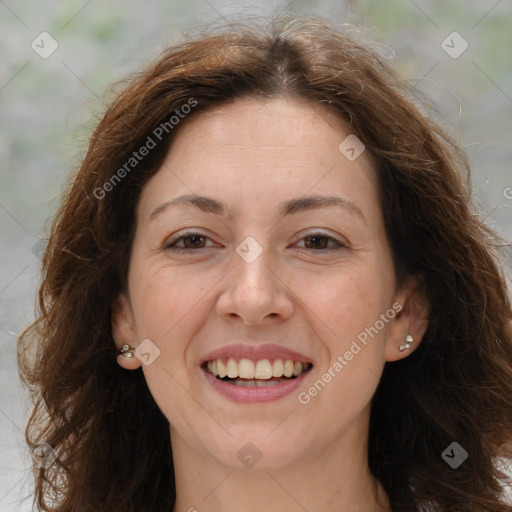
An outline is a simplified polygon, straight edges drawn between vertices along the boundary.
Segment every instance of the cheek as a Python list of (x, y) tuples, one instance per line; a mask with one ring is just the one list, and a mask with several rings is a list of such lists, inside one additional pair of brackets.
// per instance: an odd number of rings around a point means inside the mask
[(173, 337), (173, 333), (187, 323), (187, 318), (201, 310), (202, 305), (207, 299), (208, 290), (212, 287), (215, 281), (214, 276), (187, 272), (186, 269), (175, 269), (161, 265), (157, 267), (135, 268), (132, 276), (130, 292), (139, 335), (150, 337), (151, 335), (160, 340), (165, 342), (169, 337)]
[(310, 418), (312, 428), (322, 429), (327, 440), (338, 434), (340, 428), (345, 428), (351, 420), (358, 417), (368, 406), (377, 388), (385, 361), (385, 340), (388, 324), (379, 319), (391, 307), (386, 296), (386, 290), (382, 281), (375, 282), (374, 275), (362, 270), (331, 280), (327, 293), (320, 293), (312, 297), (311, 308), (318, 313), (317, 329), (328, 352), (328, 360), (322, 360), (315, 380), (302, 390), (301, 403), (309, 402), (306, 408), (312, 406), (319, 413)]
[[(157, 266), (134, 266), (130, 292), (135, 317), (136, 331), (139, 340), (150, 339), (160, 350), (159, 356), (152, 365), (143, 368), (146, 380), (156, 401), (167, 414), (176, 409), (169, 404), (179, 404), (183, 398), (183, 387), (189, 388), (191, 371), (196, 366), (196, 357), (190, 342), (205, 323), (214, 306), (212, 299), (216, 285), (222, 277), (222, 273), (212, 270), (203, 273), (190, 268), (166, 266), (161, 264)], [(187, 403), (183, 407), (191, 405)]]
[(315, 315), (317, 319), (316, 323), (322, 325), (331, 354), (335, 351), (337, 356), (361, 332), (366, 328), (373, 325), (380, 315), (390, 307), (391, 294), (388, 289), (388, 285), (378, 274), (375, 267), (365, 266), (360, 266), (356, 268), (346, 268), (342, 271), (334, 273), (319, 288), (318, 283), (304, 283), (303, 293), (304, 301)]
[(211, 306), (208, 293), (218, 279), (194, 272), (187, 272), (160, 265), (156, 267), (134, 267), (130, 291), (136, 321), (137, 333), (140, 340), (148, 338), (160, 349), (159, 357), (150, 365), (142, 367), (146, 382), (155, 401), (167, 419), (181, 431), (188, 431), (194, 426), (188, 422), (193, 421), (194, 414), (183, 414), (183, 411), (196, 411), (197, 404), (185, 389), (190, 389), (191, 367), (196, 363), (192, 357), (187, 357), (189, 342), (198, 328), (204, 321)]
[(325, 377), (330, 382), (322, 392), (322, 400), (331, 405), (336, 404), (332, 412), (333, 416), (354, 415), (365, 407), (373, 395), (380, 379), (385, 360), (385, 343), (388, 327), (395, 314), (392, 308), (392, 288), (394, 281), (388, 277), (393, 273), (382, 258), (381, 262), (375, 260), (374, 264), (363, 266), (331, 283), (335, 289), (324, 300), (324, 311), (329, 311), (330, 315), (326, 321), (335, 333), (326, 338), (325, 342), (329, 349), (330, 360), (328, 366), (322, 370), (330, 374)]

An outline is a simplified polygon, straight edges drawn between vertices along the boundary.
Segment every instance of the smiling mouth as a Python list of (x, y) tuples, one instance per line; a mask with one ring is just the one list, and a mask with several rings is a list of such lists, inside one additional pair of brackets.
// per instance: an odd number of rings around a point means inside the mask
[(205, 362), (202, 366), (204, 370), (213, 375), (219, 380), (235, 385), (246, 387), (267, 387), (290, 381), (311, 370), (313, 364), (287, 359), (263, 359), (255, 361), (250, 359), (243, 358), (239, 360), (232, 358), (219, 358)]

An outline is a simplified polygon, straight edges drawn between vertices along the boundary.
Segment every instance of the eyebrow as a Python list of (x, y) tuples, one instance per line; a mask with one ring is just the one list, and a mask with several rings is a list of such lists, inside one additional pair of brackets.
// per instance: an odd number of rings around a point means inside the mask
[[(326, 207), (335, 206), (341, 207), (348, 212), (357, 216), (365, 223), (367, 222), (360, 208), (351, 202), (343, 198), (336, 196), (328, 196), (317, 195), (293, 199), (286, 201), (279, 206), (279, 215), (284, 216)], [(188, 195), (184, 195), (164, 202), (153, 210), (149, 217), (150, 220), (170, 207), (177, 205), (188, 205), (193, 206), (206, 213), (211, 213), (220, 216), (227, 216), (229, 210), (225, 204), (215, 199), (206, 196)]]

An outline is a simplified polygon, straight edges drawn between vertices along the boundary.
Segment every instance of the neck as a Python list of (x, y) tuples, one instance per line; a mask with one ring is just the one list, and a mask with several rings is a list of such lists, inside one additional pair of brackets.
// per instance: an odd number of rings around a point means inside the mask
[(177, 499), (174, 512), (254, 512), (264, 510), (284, 510), (288, 512), (322, 512), (328, 511), (359, 512), (390, 512), (391, 508), (386, 494), (381, 484), (372, 477), (367, 464), (367, 437), (357, 432), (345, 432), (341, 441), (336, 444), (313, 450), (285, 467), (267, 467), (259, 463), (250, 469), (225, 466), (201, 451), (192, 448), (171, 428), (176, 483)]

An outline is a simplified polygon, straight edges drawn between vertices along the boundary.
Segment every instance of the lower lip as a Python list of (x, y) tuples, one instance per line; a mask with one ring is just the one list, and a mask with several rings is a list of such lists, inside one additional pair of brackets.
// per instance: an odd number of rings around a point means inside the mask
[(220, 380), (202, 368), (201, 369), (207, 380), (219, 393), (234, 402), (241, 403), (252, 403), (272, 401), (282, 398), (290, 394), (298, 388), (310, 372), (311, 370), (306, 371), (298, 377), (292, 380), (271, 386), (258, 388), (259, 387), (251, 388), (243, 387)]

